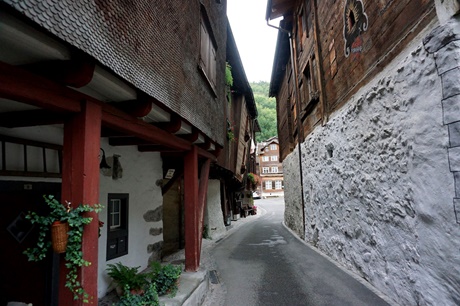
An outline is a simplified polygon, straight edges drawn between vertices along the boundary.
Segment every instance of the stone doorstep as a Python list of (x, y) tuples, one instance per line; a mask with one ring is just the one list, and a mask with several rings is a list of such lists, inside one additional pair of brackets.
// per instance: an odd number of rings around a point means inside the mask
[(196, 272), (182, 272), (180, 279), (179, 286), (177, 293), (174, 297), (163, 296), (159, 298), (160, 305), (171, 306), (177, 306), (181, 305), (188, 306), (193, 306), (200, 305), (204, 300), (209, 287), (209, 279), (206, 269), (201, 268)]

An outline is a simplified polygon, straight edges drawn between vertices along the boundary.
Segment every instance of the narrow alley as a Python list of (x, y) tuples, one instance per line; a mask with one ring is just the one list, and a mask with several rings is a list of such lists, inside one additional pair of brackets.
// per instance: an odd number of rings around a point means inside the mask
[(213, 295), (206, 300), (205, 305), (351, 305), (389, 305), (378, 294), (335, 265), (310, 247), (303, 243), (284, 227), (282, 223), (284, 215), (284, 198), (276, 198), (259, 200), (255, 203), (261, 211), (262, 216), (243, 225), (216, 245), (212, 252), (219, 281), (218, 286), (214, 285)]

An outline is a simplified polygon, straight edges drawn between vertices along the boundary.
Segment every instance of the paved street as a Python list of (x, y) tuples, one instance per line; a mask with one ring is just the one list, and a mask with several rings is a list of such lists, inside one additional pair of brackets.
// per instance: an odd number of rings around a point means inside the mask
[(262, 215), (250, 220), (239, 221), (242, 225), (212, 248), (211, 253), (220, 283), (212, 286), (211, 298), (206, 301), (204, 305), (226, 305), (230, 306), (241, 305), (354, 305), (389, 305), (365, 286), (293, 236), (282, 224), (284, 212), (284, 198), (276, 198), (255, 201)]

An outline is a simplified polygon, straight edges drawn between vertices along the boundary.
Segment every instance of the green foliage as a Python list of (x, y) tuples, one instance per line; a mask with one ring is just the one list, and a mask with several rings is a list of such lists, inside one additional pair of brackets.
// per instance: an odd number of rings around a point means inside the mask
[(130, 289), (138, 290), (143, 288), (147, 282), (146, 279), (146, 274), (142, 274), (137, 271), (140, 267), (129, 267), (124, 265), (119, 262), (115, 264), (108, 264), (107, 272), (109, 276), (113, 279), (116, 284), (122, 288), (128, 287)]
[(36, 247), (25, 250), (24, 254), (28, 256), (28, 261), (40, 261), (45, 258), (51, 248), (50, 231), (52, 223), (56, 221), (67, 222), (69, 226), (68, 241), (65, 256), (66, 261), (65, 265), (69, 270), (66, 276), (66, 282), (65, 286), (73, 292), (75, 300), (80, 299), (85, 303), (89, 303), (89, 295), (84, 290), (78, 279), (78, 269), (82, 267), (92, 265), (89, 261), (83, 259), (82, 246), (82, 240), (84, 225), (88, 224), (92, 221), (92, 217), (84, 217), (83, 214), (89, 212), (98, 212), (102, 209), (102, 205), (98, 204), (92, 206), (85, 204), (81, 204), (73, 209), (67, 201), (67, 208), (51, 195), (43, 195), (44, 199), (50, 210), (50, 214), (41, 217), (34, 212), (28, 212), (26, 218), (39, 227), (39, 234)]
[(258, 112), (258, 121), (261, 128), (261, 131), (256, 137), (257, 142), (261, 142), (270, 138), (277, 135), (277, 123), (276, 106), (276, 102), (275, 98), (268, 98), (269, 90), (269, 83), (261, 81), (262, 82), (252, 83), (250, 85), (253, 91), (256, 104)]
[(119, 306), (123, 306), (142, 305), (156, 306), (160, 305), (157, 292), (154, 284), (150, 282), (145, 288), (143, 294), (136, 294), (131, 291), (129, 286), (127, 284), (124, 288), (124, 293), (122, 297), (121, 295), (120, 301), (115, 305)]
[(230, 104), (231, 102), (231, 86), (233, 86), (233, 78), (231, 70), (232, 68), (227, 61), (226, 65), (225, 74), (226, 88), (226, 92), (227, 100)]
[(231, 70), (232, 68), (227, 62), (226, 64), (225, 77), (226, 85), (229, 86), (233, 86), (233, 78)]
[(177, 281), (181, 274), (182, 270), (182, 266), (177, 266), (170, 264), (162, 265), (158, 262), (154, 261), (150, 263), (151, 272), (148, 273), (151, 282), (154, 284), (159, 296), (169, 293), (172, 297), (177, 293), (178, 287)]

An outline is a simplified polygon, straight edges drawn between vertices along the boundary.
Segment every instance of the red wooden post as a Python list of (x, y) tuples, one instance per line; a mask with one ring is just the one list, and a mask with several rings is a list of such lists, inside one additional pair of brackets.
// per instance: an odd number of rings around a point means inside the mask
[(198, 155), (196, 146), (192, 146), (192, 149), (186, 155), (184, 159), (184, 185), (185, 219), (185, 270), (193, 272), (198, 270), (199, 264), (199, 244), (198, 229), (199, 225), (198, 204)]
[(203, 235), (204, 213), (204, 212), (206, 205), (209, 176), (210, 164), (210, 159), (207, 159), (202, 166), (201, 169), (199, 185), (198, 203), (199, 205), (199, 220), (200, 222), (199, 227), (199, 231), (198, 235), (200, 244), (200, 250), (201, 252), (202, 239)]
[[(75, 206), (82, 204), (97, 204), (99, 201), (99, 165), (101, 118), (101, 107), (96, 104), (88, 102), (82, 102), (82, 111), (65, 122), (64, 131), (63, 165), (62, 172), (62, 191), (61, 200), (70, 202)], [(84, 289), (90, 296), (90, 302), (97, 303), (97, 278), (98, 256), (98, 229), (97, 214), (93, 212), (88, 215), (94, 218), (91, 223), (85, 226), (82, 245), (83, 257), (92, 264), (88, 267), (83, 267), (79, 274), (80, 280)], [(60, 274), (59, 305), (83, 305), (82, 301), (78, 300), (73, 300), (73, 295), (68, 288), (64, 288), (66, 270), (62, 256), (60, 266)]]

